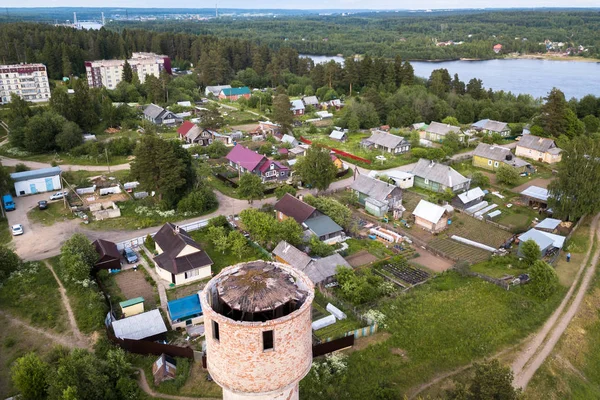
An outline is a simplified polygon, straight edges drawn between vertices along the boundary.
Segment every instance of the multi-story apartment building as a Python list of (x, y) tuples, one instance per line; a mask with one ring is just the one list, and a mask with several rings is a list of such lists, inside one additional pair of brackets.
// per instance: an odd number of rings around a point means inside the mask
[(50, 88), (45, 65), (41, 64), (19, 64), (17, 65), (0, 65), (0, 104), (6, 104), (10, 102), (12, 93), (18, 95), (25, 100), (31, 102), (40, 102), (47, 101), (51, 98)]
[[(95, 61), (86, 61), (85, 64), (89, 88), (98, 87), (105, 87), (113, 90), (122, 79), (123, 72), (123, 68), (125, 64), (125, 60), (99, 60)], [(164, 55), (159, 55), (152, 53), (140, 53), (132, 53), (132, 58), (128, 60), (133, 72), (138, 75), (140, 82), (144, 83), (146, 76), (151, 75), (158, 77), (163, 70), (171, 75), (171, 66), (170, 59)]]

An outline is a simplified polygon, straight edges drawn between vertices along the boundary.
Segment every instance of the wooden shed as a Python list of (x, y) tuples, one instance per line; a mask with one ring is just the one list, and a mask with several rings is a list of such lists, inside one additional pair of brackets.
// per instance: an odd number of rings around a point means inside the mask
[(97, 239), (93, 244), (96, 250), (99, 255), (99, 260), (95, 264), (95, 269), (121, 269), (121, 256), (119, 252), (115, 243), (105, 240), (101, 239)]

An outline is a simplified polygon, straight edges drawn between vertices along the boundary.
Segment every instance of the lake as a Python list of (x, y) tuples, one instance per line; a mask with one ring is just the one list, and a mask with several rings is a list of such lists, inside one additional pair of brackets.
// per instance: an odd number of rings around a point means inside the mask
[[(512, 59), (508, 60), (462, 61), (427, 62), (415, 61), (411, 63), (417, 76), (428, 78), (434, 69), (446, 68), (452, 76), (457, 72), (460, 79), (466, 83), (473, 78), (481, 79), (485, 87), (495, 90), (509, 91), (516, 94), (530, 94), (535, 97), (544, 97), (553, 87), (557, 87), (564, 92), (567, 99), (574, 97), (579, 99), (589, 93), (600, 97), (600, 63), (590, 62), (544, 60), (531, 59)], [(304, 55), (312, 58), (315, 62), (320, 63), (332, 60), (343, 62), (343, 57), (314, 56)]]

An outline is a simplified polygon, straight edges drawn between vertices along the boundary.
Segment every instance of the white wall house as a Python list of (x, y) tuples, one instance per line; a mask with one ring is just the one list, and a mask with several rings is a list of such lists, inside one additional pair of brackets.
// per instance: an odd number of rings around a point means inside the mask
[(60, 177), (61, 171), (60, 167), (53, 167), (36, 170), (13, 173), (10, 175), (14, 182), (15, 193), (18, 197), (33, 194), (56, 191), (60, 191), (62, 188)]

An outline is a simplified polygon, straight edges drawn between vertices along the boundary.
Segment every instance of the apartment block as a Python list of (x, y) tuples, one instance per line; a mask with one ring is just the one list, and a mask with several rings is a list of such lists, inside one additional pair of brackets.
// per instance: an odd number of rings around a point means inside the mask
[[(96, 88), (104, 87), (108, 89), (115, 89), (118, 83), (122, 81), (123, 69), (125, 64), (125, 60), (99, 60), (95, 61), (85, 61), (88, 84), (89, 88), (98, 87)], [(140, 82), (144, 83), (147, 76), (152, 75), (159, 78), (161, 72), (165, 71), (171, 75), (171, 65), (169, 57), (152, 53), (139, 52), (132, 54), (132, 58), (128, 60), (133, 72), (138, 75)]]
[(46, 66), (42, 64), (19, 64), (17, 65), (0, 65), (0, 105), (9, 103), (13, 93), (30, 102), (39, 102), (48, 101), (51, 96), (49, 83), (47, 75)]

